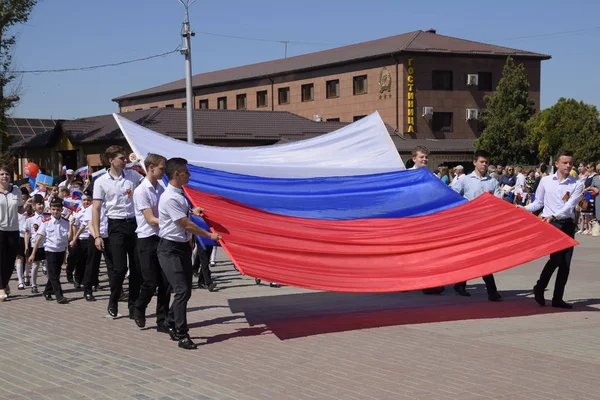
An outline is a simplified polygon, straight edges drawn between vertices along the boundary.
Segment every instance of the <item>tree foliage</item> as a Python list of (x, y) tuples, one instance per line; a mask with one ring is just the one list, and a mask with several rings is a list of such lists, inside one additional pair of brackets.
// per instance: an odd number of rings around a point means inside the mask
[[(12, 61), (12, 51), (16, 41), (16, 35), (10, 30), (16, 25), (27, 22), (33, 7), (37, 4), (38, 0), (0, 0), (0, 152), (4, 152), (8, 146), (6, 123), (6, 118), (8, 113), (18, 100), (18, 97), (14, 95), (8, 95), (7, 87), (15, 78), (14, 74), (10, 73)], [(5, 158), (10, 157), (3, 154), (0, 157)]]
[(482, 113), (481, 119), (484, 129), (481, 135), (475, 144), (477, 149), (488, 151), (495, 162), (505, 163), (523, 164), (535, 163), (536, 153), (532, 148), (528, 134), (527, 123), (534, 113), (534, 102), (529, 97), (529, 89), (530, 85), (523, 64), (516, 64), (513, 58), (508, 57), (506, 61), (500, 81), (493, 94), (485, 96), (486, 108)]
[(535, 115), (529, 122), (530, 140), (536, 151), (540, 160), (547, 160), (561, 149), (568, 149), (573, 151), (577, 161), (595, 161), (600, 160), (600, 115), (596, 107), (574, 99), (560, 98), (556, 104)]

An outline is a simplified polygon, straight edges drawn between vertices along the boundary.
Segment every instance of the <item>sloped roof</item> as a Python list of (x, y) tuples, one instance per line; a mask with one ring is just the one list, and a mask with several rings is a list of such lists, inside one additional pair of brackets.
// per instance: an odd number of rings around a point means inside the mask
[[(441, 35), (432, 30), (428, 31), (419, 30), (394, 36), (312, 53), (293, 57), (194, 75), (192, 82), (194, 87), (201, 87), (283, 74), (295, 71), (309, 70), (319, 67), (384, 56), (396, 53), (436, 53), (470, 55), (527, 57), (541, 59), (550, 59), (549, 55), (542, 54)], [(113, 102), (185, 90), (185, 79), (176, 81), (114, 98)]]
[(9, 117), (6, 121), (7, 132), (14, 142), (29, 138), (36, 135), (39, 135), (54, 128), (56, 121), (53, 119), (25, 118), (15, 118)]

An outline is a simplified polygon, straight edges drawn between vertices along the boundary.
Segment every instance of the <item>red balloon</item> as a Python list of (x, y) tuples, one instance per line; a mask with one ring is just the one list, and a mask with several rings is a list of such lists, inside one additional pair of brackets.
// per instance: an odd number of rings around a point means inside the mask
[(24, 175), (32, 178), (36, 178), (38, 173), (39, 173), (39, 166), (32, 162), (30, 162), (24, 165)]

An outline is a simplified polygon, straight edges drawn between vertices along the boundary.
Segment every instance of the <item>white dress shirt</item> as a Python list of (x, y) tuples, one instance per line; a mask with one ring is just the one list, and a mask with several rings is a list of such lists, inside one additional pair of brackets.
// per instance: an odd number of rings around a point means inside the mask
[(138, 238), (147, 238), (158, 234), (159, 231), (158, 226), (153, 226), (148, 224), (144, 216), (142, 211), (146, 209), (151, 209), (154, 216), (158, 218), (159, 214), (158, 210), (159, 204), (159, 200), (165, 189), (158, 181), (155, 188), (149, 180), (145, 178), (135, 190), (133, 196), (135, 208), (135, 214), (137, 223), (137, 227), (136, 231)]
[[(82, 225), (83, 218), (87, 209), (91, 208), (91, 204), (90, 206), (81, 209), (76, 212), (72, 213), (70, 217), (70, 221), (73, 221), (73, 225), (75, 229), (75, 231), (79, 230), (79, 229)], [(83, 240), (88, 239), (89, 237), (89, 231), (85, 228), (80, 234), (78, 238), (78, 239)], [(83, 225), (87, 227), (87, 224)]]
[[(104, 238), (108, 238), (108, 219), (106, 213), (106, 208), (104, 202), (101, 208), (100, 223), (100, 237)], [(92, 218), (92, 206), (85, 208), (85, 211), (80, 220), (80, 223), (88, 227), (87, 232), (87, 236), (89, 239), (89, 230), (90, 222)], [(84, 233), (80, 237), (81, 239)]]
[(6, 194), (0, 193), (0, 231), (19, 231), (18, 208), (24, 205), (21, 191), (19, 187), (13, 185), (11, 190)]
[(124, 170), (118, 178), (114, 178), (109, 172), (96, 179), (93, 191), (93, 200), (101, 200), (106, 206), (106, 214), (109, 219), (127, 219), (135, 217), (135, 209), (133, 199), (133, 192), (143, 178), (137, 171), (131, 170)]
[[(27, 218), (25, 225), (25, 229), (30, 235), (30, 244), (32, 248), (35, 243), (35, 240), (37, 237), (42, 220), (47, 217), (43, 214), (39, 214), (35, 213)], [(39, 244), (40, 248), (43, 247), (45, 239), (42, 239)]]
[(552, 175), (543, 177), (540, 181), (535, 196), (535, 201), (526, 206), (525, 209), (531, 212), (536, 211), (543, 207), (541, 217), (546, 217), (553, 216), (557, 219), (575, 218), (575, 214), (574, 209), (581, 199), (583, 192), (583, 183), (570, 175), (562, 181), (559, 181), (557, 173)]
[(43, 219), (37, 234), (45, 237), (44, 249), (48, 252), (61, 252), (66, 251), (68, 244), (69, 221), (63, 218), (56, 219), (52, 216)]
[(185, 242), (190, 240), (191, 234), (175, 221), (188, 217), (189, 206), (185, 197), (182, 189), (176, 188), (169, 184), (161, 197), (159, 204), (159, 237), (176, 242)]

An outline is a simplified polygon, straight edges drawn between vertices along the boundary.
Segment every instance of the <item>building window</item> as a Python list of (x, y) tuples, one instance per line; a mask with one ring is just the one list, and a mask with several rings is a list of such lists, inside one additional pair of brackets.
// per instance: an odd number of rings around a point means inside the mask
[(353, 121), (355, 122), (367, 116), (365, 115), (358, 115), (360, 116), (355, 116), (353, 117)]
[(326, 82), (326, 98), (330, 99), (331, 98), (336, 98), (340, 96), (340, 87), (339, 80), (331, 80)]
[(301, 88), (302, 102), (313, 101), (314, 99), (314, 84), (305, 84), (301, 86)]
[(187, 103), (186, 102), (182, 102), (181, 107), (182, 108), (184, 109), (187, 108)]
[(478, 75), (478, 90), (483, 91), (491, 91), (493, 90), (492, 81), (492, 73), (490, 72), (479, 72)]
[(278, 101), (279, 105), (289, 104), (290, 102), (290, 88), (288, 87), (278, 88)]
[(325, 121), (330, 122), (340, 122), (340, 118), (329, 118)]
[(245, 94), (238, 94), (236, 97), (236, 109), (239, 110), (246, 110), (247, 108), (247, 95)]
[(366, 94), (368, 91), (368, 86), (367, 75), (361, 75), (363, 76), (359, 76), (353, 77), (353, 94), (356, 95)]
[(140, 111), (144, 109), (142, 108), (138, 108), (133, 111)]
[(452, 132), (452, 124), (453, 114), (448, 112), (434, 112), (432, 119), (432, 132)]
[(209, 101), (208, 99), (204, 99), (199, 101), (199, 109), (209, 109)]
[(174, 104), (168, 104), (164, 106), (166, 107), (164, 108), (174, 108)]
[(220, 110), (227, 110), (227, 97), (219, 97), (217, 100), (217, 108)]
[(157, 106), (153, 106), (148, 108), (152, 109), (156, 109), (159, 107)]
[(452, 71), (441, 71), (434, 70), (432, 73), (432, 90), (453, 90), (453, 75)]
[(265, 91), (258, 91), (256, 95), (258, 97), (256, 98), (257, 106), (258, 108), (263, 107), (267, 107), (268, 105), (268, 93), (265, 89)]

